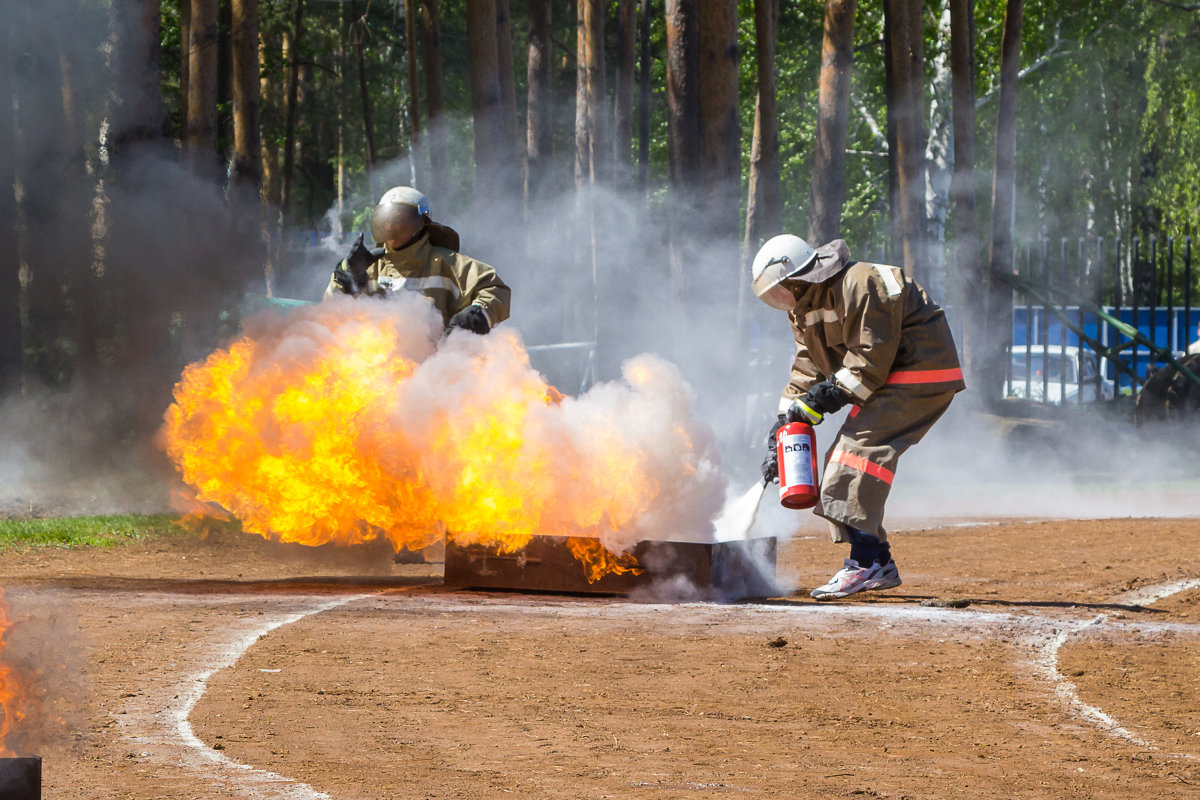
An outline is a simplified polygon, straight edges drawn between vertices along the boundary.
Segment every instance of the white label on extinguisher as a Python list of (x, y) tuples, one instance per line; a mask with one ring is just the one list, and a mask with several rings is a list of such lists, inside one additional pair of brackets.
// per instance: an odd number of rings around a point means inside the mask
[(809, 435), (800, 433), (780, 435), (783, 457), (781, 489), (788, 487), (800, 485), (815, 486), (815, 482), (812, 467), (812, 441)]

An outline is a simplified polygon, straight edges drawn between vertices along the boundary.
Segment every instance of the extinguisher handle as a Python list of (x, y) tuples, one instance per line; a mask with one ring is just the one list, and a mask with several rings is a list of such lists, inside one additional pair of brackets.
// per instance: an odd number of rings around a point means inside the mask
[(801, 421), (805, 421), (814, 426), (820, 424), (823, 420), (823, 413), (813, 408), (801, 399), (795, 399), (788, 408), (787, 417), (788, 422)]

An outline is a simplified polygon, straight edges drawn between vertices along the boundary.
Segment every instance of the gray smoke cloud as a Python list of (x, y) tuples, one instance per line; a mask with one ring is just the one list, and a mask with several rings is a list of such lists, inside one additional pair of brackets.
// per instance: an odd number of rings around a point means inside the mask
[[(2, 17), (12, 21), (7, 59), (0, 63), (0, 88), (20, 96), (13, 152), (24, 230), (19, 252), (41, 281), (52, 264), (80, 261), (104, 266), (100, 286), (122, 298), (119, 330), (106, 332), (106, 340), (125, 342), (167, 328), (176, 339), (171, 364), (135, 360), (107, 367), (117, 380), (74, 384), (68, 392), (44, 393), (35, 388), (0, 401), (3, 507), (9, 513), (147, 508), (162, 501), (161, 487), (169, 474), (155, 449), (131, 442), (122, 433), (131, 406), (165, 411), (181, 367), (204, 357), (221, 335), (220, 314), (235, 309), (245, 294), (263, 296), (267, 285), (259, 210), (228, 195), (221, 180), (194, 174), (171, 145), (126, 147), (117, 173), (105, 173), (105, 128), (136, 114), (137, 108), (111, 103), (105, 78), (111, 19), (106, 9), (60, 0), (38, 4), (38, 15), (68, 21), (39, 47), (19, 47), (18, 33), (39, 30), (24, 1), (4, 0)], [(739, 498), (754, 480), (793, 350), (786, 318), (747, 294), (734, 247), (699, 230), (689, 240), (681, 275), (671, 276), (668, 220), (663, 205), (602, 188), (552, 195), (526, 208), (521, 200), (481, 188), (466, 194), (423, 181), (422, 169), (403, 159), (380, 167), (373, 192), (360, 191), (349, 203), (365, 210), (388, 185), (415, 184), (432, 198), (434, 218), (460, 230), (464, 252), (493, 264), (514, 290), (512, 327), (528, 347), (533, 367), (567, 395), (579, 395), (593, 382), (618, 379), (624, 363), (644, 352), (672, 364), (693, 396), (694, 417), (712, 430), (721, 468), (729, 479), (729, 498)], [(969, 390), (930, 435), (902, 460), (890, 509), (894, 518), (962, 519), (973, 516), (1117, 515), (1195, 513), (1191, 445), (1133, 430), (1125, 422), (1058, 429), (1053, 435), (1038, 427), (1028, 440), (981, 413)], [(346, 241), (328, 241), (290, 250), (271, 278), (277, 296), (316, 301)], [(786, 536), (815, 527), (808, 513), (781, 512), (768, 488), (754, 530)], [(63, 61), (73, 66), (78, 107), (89, 122), (78, 129), (63, 126), (60, 85), (49, 78)], [(88, 166), (65, 178), (58, 166), (75, 130), (84, 130)], [(832, 419), (817, 431), (823, 451), (837, 423)], [(14, 275), (19, 264), (4, 260), (0, 267)], [(304, 232), (288, 231), (292, 243)]]

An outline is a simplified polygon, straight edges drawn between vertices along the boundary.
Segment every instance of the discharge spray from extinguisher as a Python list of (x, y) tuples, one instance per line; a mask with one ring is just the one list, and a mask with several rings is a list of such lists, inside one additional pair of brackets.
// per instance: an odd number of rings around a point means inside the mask
[(798, 421), (786, 424), (779, 429), (777, 436), (777, 452), (779, 468), (779, 480), (780, 502), (785, 507), (793, 509), (807, 509), (816, 505), (819, 494), (815, 430), (807, 423)]

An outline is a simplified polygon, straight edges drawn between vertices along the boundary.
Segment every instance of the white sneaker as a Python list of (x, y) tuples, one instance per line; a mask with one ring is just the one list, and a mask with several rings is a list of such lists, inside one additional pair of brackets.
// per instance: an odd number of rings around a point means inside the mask
[(902, 581), (899, 575), (897, 566), (894, 560), (890, 560), (887, 565), (881, 566), (876, 562), (873, 566), (879, 568), (877, 575), (867, 583), (869, 584), (864, 587), (867, 590), (881, 590), (893, 588), (901, 585)]
[(879, 578), (883, 568), (876, 562), (868, 567), (861, 567), (854, 559), (846, 559), (842, 568), (825, 584), (812, 590), (809, 594), (814, 598), (820, 600), (841, 598), (857, 592), (876, 587), (871, 584)]

